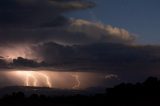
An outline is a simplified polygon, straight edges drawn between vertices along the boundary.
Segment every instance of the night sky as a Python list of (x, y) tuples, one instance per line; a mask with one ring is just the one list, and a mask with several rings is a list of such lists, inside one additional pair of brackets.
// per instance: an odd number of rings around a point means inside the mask
[(160, 48), (159, 44), (160, 36), (159, 38), (160, 30), (159, 32), (160, 23), (159, 21), (160, 17), (159, 13), (160, 7), (159, 8), (160, 0), (1, 0), (0, 3), (0, 74), (0, 87), (16, 85), (33, 86), (44, 86), (56, 88), (82, 89), (92, 87), (106, 87), (114, 85), (120, 82), (134, 82), (141, 81), (150, 76), (160, 76)]

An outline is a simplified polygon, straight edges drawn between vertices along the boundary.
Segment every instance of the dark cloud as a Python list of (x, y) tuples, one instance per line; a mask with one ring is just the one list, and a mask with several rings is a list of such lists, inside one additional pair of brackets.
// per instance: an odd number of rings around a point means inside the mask
[(0, 3), (0, 15), (1, 15), (0, 19), (1, 27), (5, 27), (4, 26), (8, 28), (9, 27), (30, 27), (43, 24), (44, 23), (49, 22), (53, 20), (62, 13), (66, 11), (79, 9), (88, 8), (92, 7), (94, 4), (89, 2), (85, 2), (72, 0), (66, 0), (62, 2), (61, 0), (60, 1), (52, 0), (14, 0), (1, 0)]
[(17, 59), (13, 59), (12, 65), (16, 67), (32, 67), (32, 68), (40, 66), (40, 63), (37, 62), (33, 60), (27, 59), (21, 58), (23, 57), (18, 57)]
[(69, 44), (82, 44), (100, 42), (104, 42), (125, 43), (129, 43), (134, 41), (134, 37), (131, 33), (124, 29), (101, 24), (99, 23), (88, 21), (80, 19), (71, 19), (64, 16), (63, 13), (64, 13), (75, 10), (90, 8), (95, 6), (95, 4), (94, 3), (83, 0), (1, 0), (0, 3), (0, 16), (1, 14), (0, 21), (0, 33), (1, 37), (0, 42), (1, 45), (5, 45), (7, 43), (11, 44), (16, 43), (21, 43), (19, 44), (26, 43), (41, 43), (51, 41), (64, 43)]
[(138, 81), (152, 75), (156, 76), (160, 76), (159, 67), (160, 69), (160, 46), (150, 46), (130, 45), (126, 44), (110, 43), (99, 43), (83, 45), (64, 45), (51, 42), (47, 43), (43, 43), (38, 45), (35, 45), (31, 48), (35, 54), (43, 60), (39, 62), (35, 60), (21, 57), (16, 58), (9, 62), (3, 58), (0, 59), (0, 69), (3, 70), (22, 70), (20, 69), (27, 70), (39, 70), (58, 71), (77, 72), (75, 71), (85, 72), (106, 73), (111, 73), (117, 76), (125, 81), (130, 81), (131, 79), (135, 81)]
[[(94, 3), (83, 0), (1, 0), (0, 3), (0, 48), (2, 57), (0, 57), (0, 69), (11, 69), (26, 68), (37, 69), (41, 68), (52, 71), (54, 69), (59, 69), (65, 71), (76, 71), (74, 70), (97, 72), (108, 72), (122, 74), (126, 72), (128, 76), (138, 73), (141, 75), (147, 74), (154, 73), (153, 70), (158, 70), (160, 67), (160, 46), (143, 46), (134, 44), (135, 39), (134, 35), (125, 29), (102, 24), (103, 23), (93, 22), (88, 20), (80, 19), (68, 18), (63, 14), (72, 11), (90, 8), (95, 6)], [(41, 57), (40, 62), (34, 58)], [(13, 61), (8, 61), (7, 57)]]
[(160, 58), (159, 51), (160, 53), (160, 48), (158, 45), (157, 47), (153, 46), (148, 46), (128, 45), (121, 44), (105, 43), (97, 44), (85, 45), (65, 46), (53, 43), (46, 43), (38, 46), (37, 49), (34, 48), (38, 53), (47, 63), (55, 65), (59, 65), (68, 67), (79, 70), (86, 70), (84, 69), (90, 70), (109, 71), (107, 70), (114, 71), (119, 71), (130, 70), (128, 71), (135, 70), (143, 70), (141, 71), (148, 70), (152, 70), (153, 68), (158, 69), (159, 67), (160, 62)]
[(8, 66), (7, 62), (3, 59), (0, 59), (0, 69), (3, 68), (7, 68)]
[(57, 21), (49, 22), (51, 23), (48, 22), (36, 28), (14, 28), (9, 30), (4, 29), (1, 33), (1, 44), (4, 43), (41, 43), (51, 41), (56, 42), (60, 42), (64, 44), (85, 44), (102, 42), (118, 43), (133, 43), (135, 38), (133, 34), (124, 29), (110, 26), (111, 25), (105, 25), (98, 23), (88, 21), (84, 20), (76, 19), (66, 19), (65, 17), (61, 16), (60, 16), (54, 20), (58, 20)]
[[(28, 59), (21, 57), (16, 57), (18, 58), (11, 60), (13, 61), (9, 61), (5, 59), (0, 59), (0, 71), (13, 70), (20, 69), (24, 70), (26, 69), (30, 70), (28, 69), (32, 70), (33, 68), (33, 70), (44, 69), (42, 68), (47, 69), (51, 68), (51, 66), (50, 64), (46, 64), (44, 61), (38, 62), (36, 60)], [(52, 66), (52, 70), (53, 68)], [(53, 63), (52, 65), (53, 66)]]
[(1, 56), (0, 55), (0, 59), (3, 59), (5, 57)]

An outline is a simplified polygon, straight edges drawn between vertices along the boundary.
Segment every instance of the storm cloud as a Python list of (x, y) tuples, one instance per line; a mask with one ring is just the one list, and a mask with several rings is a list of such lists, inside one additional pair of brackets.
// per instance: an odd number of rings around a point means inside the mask
[(1, 45), (10, 44), (26, 43), (30, 44), (41, 43), (51, 41), (58, 42), (66, 44), (80, 44), (93, 43), (102, 42), (129, 43), (134, 41), (134, 37), (133, 34), (122, 28), (113, 27), (109, 25), (104, 25), (97, 22), (87, 21), (88, 20), (77, 19), (66, 17), (65, 17), (63, 13), (71, 12), (72, 11), (90, 8), (94, 7), (95, 5), (94, 3), (83, 0), (59, 0), (61, 1), (53, 0), (28, 0), (30, 1), (24, 0), (2, 0), (0, 3), (0, 16), (1, 14), (0, 21), (0, 33), (1, 37), (0, 42)]
[(94, 3), (83, 0), (1, 0), (0, 3), (0, 52), (0, 66), (1, 70), (5, 69), (9, 69), (28, 68), (37, 70), (38, 69), (45, 69), (50, 71), (54, 71), (56, 69), (60, 71), (70, 71), (97, 72), (101, 73), (106, 72), (118, 74), (123, 74), (127, 72), (128, 78), (130, 74), (131, 75), (138, 73), (143, 75), (145, 74), (149, 75), (154, 74), (153, 70), (158, 71), (160, 64), (160, 46), (154, 46), (140, 45), (135, 43), (136, 38), (133, 33), (126, 29), (91, 21), (90, 20), (70, 18), (65, 16), (68, 12), (78, 12), (78, 10), (93, 8), (95, 5)]
[(40, 25), (44, 23), (52, 21), (56, 18), (62, 13), (69, 11), (80, 9), (84, 9), (89, 8), (94, 6), (94, 4), (90, 2), (84, 2), (80, 0), (74, 1), (76, 0), (58, 0), (60, 1), (54, 0), (1, 0), (0, 3), (0, 15), (1, 15), (0, 19), (1, 27), (5, 27), (4, 26), (8, 28), (9, 27), (30, 27)]
[(160, 52), (160, 48), (158, 45), (157, 47), (153, 46), (149, 46), (129, 45), (124, 44), (104, 43), (99, 43), (87, 45), (81, 45), (65, 46), (54, 43), (47, 43), (40, 45), (36, 48), (34, 48), (43, 58), (49, 64), (57, 65), (75, 70), (94, 71), (122, 71), (144, 71), (150, 70), (157, 69), (159, 68), (160, 60), (159, 62), (160, 57), (159, 52)]
[(103, 72), (121, 72), (125, 71), (132, 72), (151, 72), (154, 70), (158, 70), (158, 69), (160, 65), (160, 47), (158, 46), (150, 46), (130, 45), (126, 44), (110, 43), (97, 43), (85, 45), (65, 45), (59, 44), (52, 42), (47, 42), (49, 43), (45, 43), (34, 46), (31, 48), (35, 54), (43, 60), (43, 61), (38, 62), (38, 61), (21, 57), (18, 57), (9, 62), (5, 62), (5, 58), (1, 58), (1, 64), (0, 66), (6, 66), (12, 68), (24, 67), (33, 68), (40, 68), (51, 69), (51, 70), (56, 68), (59, 69), (59, 68), (63, 70), (60, 71), (80, 71)]

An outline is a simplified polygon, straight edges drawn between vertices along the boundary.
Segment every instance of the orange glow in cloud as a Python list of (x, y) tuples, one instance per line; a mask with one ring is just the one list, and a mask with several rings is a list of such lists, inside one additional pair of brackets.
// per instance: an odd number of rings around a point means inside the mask
[(42, 61), (42, 59), (38, 56), (33, 51), (30, 47), (29, 45), (20, 45), (22, 46), (14, 45), (10, 45), (12, 46), (0, 47), (0, 52), (1, 50), (0, 55), (2, 56), (6, 59), (5, 60), (9, 61), (9, 62), (13, 60), (14, 59), (18, 59), (16, 58), (20, 57), (28, 59), (31, 59), (39, 61)]

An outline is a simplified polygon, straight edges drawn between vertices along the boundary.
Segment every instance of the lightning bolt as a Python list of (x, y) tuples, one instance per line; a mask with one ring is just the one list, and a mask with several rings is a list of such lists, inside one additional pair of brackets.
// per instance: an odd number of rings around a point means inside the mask
[(27, 86), (29, 86), (29, 77), (30, 76), (26, 75), (26, 79), (25, 84)]
[(29, 84), (29, 78), (32, 78), (33, 80), (33, 86), (37, 86), (37, 79), (33, 74), (33, 72), (25, 72), (26, 76), (26, 84), (24, 85), (28, 86), (32, 86)]
[(46, 83), (50, 89), (52, 86), (52, 85), (49, 78), (46, 74), (41, 73), (37, 73), (42, 76), (46, 79)]
[[(51, 88), (52, 86), (52, 84), (51, 84), (49, 76), (48, 76), (45, 74), (41, 72), (27, 71), (18, 71), (16, 72), (20, 75), (24, 75), (25, 77), (25, 86), (33, 86), (31, 85), (36, 86), (37, 86), (38, 79), (37, 81), (38, 77), (37, 79), (38, 75), (43, 77), (44, 78), (46, 82), (45, 82), (48, 87)], [(30, 79), (34, 80), (33, 81), (33, 83), (30, 83)]]
[(33, 84), (33, 86), (37, 86), (37, 78), (36, 77), (32, 75), (33, 76), (31, 76), (34, 81)]
[(74, 77), (76, 81), (76, 84), (71, 88), (74, 89), (79, 88), (81, 83), (79, 79), (79, 76), (76, 74), (72, 74), (72, 77)]

